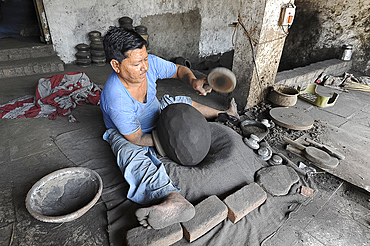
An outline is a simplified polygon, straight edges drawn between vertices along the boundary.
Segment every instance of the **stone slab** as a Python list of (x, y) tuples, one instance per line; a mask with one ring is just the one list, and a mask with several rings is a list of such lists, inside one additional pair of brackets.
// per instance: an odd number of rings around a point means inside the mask
[(141, 226), (132, 229), (128, 231), (126, 237), (126, 241), (128, 246), (140, 246), (144, 245), (149, 246), (160, 246), (171, 245), (177, 242), (183, 238), (183, 231), (179, 222), (175, 224), (158, 230), (152, 229), (147, 229)]
[(233, 223), (237, 222), (249, 213), (258, 207), (267, 199), (267, 195), (265, 191), (256, 183), (252, 183), (245, 186), (234, 193), (225, 198), (223, 202), (227, 205), (228, 209), (228, 217)]
[(298, 174), (295, 172), (293, 168), (283, 165), (277, 166), (272, 166), (260, 169), (256, 174), (256, 179), (258, 184), (267, 192), (273, 195), (278, 196), (286, 195), (289, 191), (291, 187), (294, 183), (298, 182), (299, 178)]
[(228, 209), (226, 205), (215, 195), (214, 195), (207, 198), (195, 206), (195, 210), (196, 212), (194, 217), (189, 221), (181, 223), (184, 229), (184, 235), (186, 239), (190, 242), (194, 241), (206, 233), (226, 218), (228, 214)]
[(331, 60), (320, 61), (322, 62), (313, 63), (305, 67), (299, 67), (294, 69), (282, 71), (277, 73), (275, 80), (275, 84), (294, 86), (300, 85), (304, 86), (310, 83), (314, 83), (318, 76), (323, 72), (329, 75), (340, 76), (345, 72), (350, 70), (352, 66), (352, 61), (348, 62), (337, 59), (329, 59)]
[(334, 148), (345, 155), (345, 159), (340, 161), (338, 167), (331, 169), (321, 168), (325, 171), (365, 190), (370, 192), (370, 166), (368, 165), (370, 157), (370, 151), (365, 151), (370, 145), (370, 140), (369, 127), (366, 126), (348, 122), (339, 128), (331, 125), (327, 125), (327, 129), (321, 137), (321, 142)]

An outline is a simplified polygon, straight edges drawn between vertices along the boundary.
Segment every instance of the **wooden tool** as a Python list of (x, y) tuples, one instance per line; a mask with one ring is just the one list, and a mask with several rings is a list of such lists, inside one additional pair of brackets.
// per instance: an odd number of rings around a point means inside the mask
[(302, 150), (304, 157), (305, 157), (309, 160), (315, 163), (321, 164), (328, 163), (331, 161), (331, 156), (327, 153), (324, 151), (314, 147), (307, 147), (290, 139), (286, 137), (283, 137), (284, 141), (296, 147), (301, 150)]
[(311, 144), (316, 147), (320, 148), (328, 153), (333, 156), (341, 160), (344, 160), (345, 158), (345, 156), (332, 148), (326, 145), (318, 143), (311, 139), (307, 138), (306, 137), (305, 141)]

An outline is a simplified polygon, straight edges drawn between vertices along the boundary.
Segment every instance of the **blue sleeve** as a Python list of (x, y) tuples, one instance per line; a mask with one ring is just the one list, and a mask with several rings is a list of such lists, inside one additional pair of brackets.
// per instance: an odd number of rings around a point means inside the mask
[(133, 106), (130, 107), (127, 102), (124, 104), (123, 103), (113, 104), (111, 105), (115, 105), (114, 108), (110, 108), (109, 111), (109, 115), (113, 123), (121, 134), (124, 135), (129, 135), (139, 130), (141, 126), (141, 125), (138, 119), (134, 110)]
[(153, 55), (149, 55), (149, 66), (152, 66), (153, 70), (156, 72), (157, 78), (158, 79), (162, 79), (171, 78), (175, 75), (177, 70), (177, 66), (173, 63), (169, 61), (163, 59), (159, 57)]
[(101, 96), (100, 106), (102, 110), (104, 121), (107, 129), (114, 128), (118, 130), (121, 134), (125, 135), (129, 135), (139, 130), (140, 126), (140, 122), (136, 116), (135, 107), (134, 103), (125, 90), (119, 80), (116, 74), (112, 72), (112, 73), (104, 87)]

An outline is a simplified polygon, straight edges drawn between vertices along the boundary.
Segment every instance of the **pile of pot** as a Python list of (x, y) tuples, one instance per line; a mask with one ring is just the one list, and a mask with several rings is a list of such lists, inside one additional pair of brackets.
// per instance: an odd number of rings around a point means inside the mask
[(76, 64), (81, 67), (87, 67), (91, 66), (91, 59), (90, 46), (84, 43), (77, 44), (75, 48), (78, 50), (76, 54), (75, 55), (77, 59), (76, 60)]
[(146, 48), (149, 49), (149, 44), (148, 40), (149, 36), (147, 31), (147, 27), (143, 26), (144, 25), (139, 25), (135, 27), (133, 25), (133, 19), (127, 16), (123, 16), (118, 20), (119, 24), (120, 27), (123, 28), (136, 31), (142, 38), (146, 40), (147, 44)]
[(90, 44), (91, 60), (94, 65), (99, 66), (104, 66), (106, 63), (106, 58), (104, 48), (103, 40), (100, 32), (98, 31), (92, 31), (87, 35), (89, 36)]

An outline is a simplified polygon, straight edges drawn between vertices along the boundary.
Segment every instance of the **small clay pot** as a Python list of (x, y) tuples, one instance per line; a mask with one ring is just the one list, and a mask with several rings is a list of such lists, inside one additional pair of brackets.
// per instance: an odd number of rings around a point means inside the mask
[(95, 58), (103, 58), (107, 57), (105, 55), (105, 51), (99, 50), (91, 50), (91, 56)]
[(147, 32), (147, 27), (146, 27), (142, 25), (138, 25), (140, 26), (136, 26), (135, 29), (136, 32), (141, 35), (145, 35), (149, 34)]
[(120, 18), (119, 17), (118, 23), (119, 21), (120, 26), (123, 25), (127, 24), (131, 24), (132, 26), (133, 20), (129, 17), (125, 16)]
[(91, 65), (91, 59), (78, 59), (77, 58), (76, 63), (79, 67), (90, 67)]
[(126, 16), (122, 17), (118, 20), (119, 24), (119, 25), (121, 28), (130, 29), (134, 29), (133, 24), (132, 26), (133, 20), (129, 17)]
[(284, 107), (294, 106), (295, 105), (297, 101), (297, 97), (299, 93), (296, 89), (289, 87), (280, 87), (276, 88), (272, 88), (268, 96), (268, 100), (272, 102), (273, 104)]
[(75, 55), (77, 59), (90, 59), (91, 57), (91, 53), (88, 51), (78, 51)]
[(103, 51), (104, 50), (104, 46), (103, 42), (91, 42), (90, 46), (91, 50)]
[(98, 31), (92, 31), (88, 33), (89, 38), (90, 40), (93, 39), (101, 38), (101, 33)]
[(106, 60), (105, 56), (104, 58), (96, 58), (94, 57), (90, 60), (92, 60), (92, 64), (96, 66), (104, 66), (106, 64)]
[(90, 46), (86, 44), (82, 43), (79, 44), (74, 47), (79, 51), (88, 51), (90, 50)]

